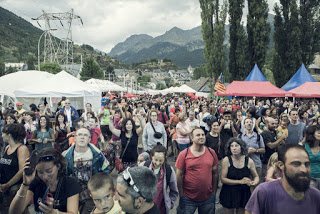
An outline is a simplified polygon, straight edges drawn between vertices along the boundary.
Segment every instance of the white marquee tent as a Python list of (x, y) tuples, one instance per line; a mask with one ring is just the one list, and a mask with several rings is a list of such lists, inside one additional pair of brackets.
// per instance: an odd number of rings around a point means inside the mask
[(46, 79), (51, 77), (55, 75), (53, 74), (42, 71), (28, 70), (30, 71), (20, 71), (2, 76), (1, 78), (0, 76), (0, 97), (1, 95), (0, 101), (3, 102), (3, 105), (6, 106), (8, 102), (14, 102), (14, 96), (15, 98), (14, 92), (17, 88), (21, 88), (29, 85), (34, 87), (39, 83)]
[(37, 82), (33, 82), (29, 84), (25, 84), (24, 83), (25, 87), (21, 87), (14, 91), (14, 93), (16, 100), (21, 102), (28, 106), (32, 103), (38, 104), (41, 100), (41, 98), (46, 97), (50, 104), (50, 106), (54, 106), (60, 101), (62, 96), (68, 97), (71, 101), (71, 105), (78, 109), (84, 109), (85, 103), (91, 103), (94, 111), (96, 111), (100, 108), (101, 94), (100, 90), (80, 80), (64, 71), (62, 71), (55, 75)]
[(97, 88), (99, 88), (101, 92), (125, 92), (126, 90), (126, 89), (110, 81), (106, 80), (94, 79), (92, 78), (84, 82), (87, 82), (85, 83), (92, 85)]

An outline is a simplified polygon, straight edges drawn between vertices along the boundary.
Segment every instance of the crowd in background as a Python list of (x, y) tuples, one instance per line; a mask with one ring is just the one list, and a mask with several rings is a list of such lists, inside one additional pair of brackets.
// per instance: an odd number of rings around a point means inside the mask
[[(61, 174), (75, 177), (79, 184), (80, 191), (77, 186), (71, 187), (70, 197), (74, 201), (73, 194), (80, 194), (80, 199), (89, 195), (83, 196), (84, 192), (91, 177), (100, 172), (110, 173), (116, 169), (121, 172), (132, 166), (143, 165), (153, 171), (157, 179), (157, 191), (153, 199), (161, 213), (170, 213), (179, 195), (180, 201), (178, 211), (184, 214), (181, 197), (182, 191), (188, 193), (179, 176), (189, 170), (183, 165), (195, 147), (202, 142), (201, 136), (203, 131), (204, 146), (208, 149), (207, 159), (213, 158), (214, 167), (218, 167), (215, 172), (220, 178), (222, 185), (219, 197), (210, 198), (210, 194), (205, 198), (193, 198), (197, 201), (213, 200), (212, 203), (221, 203), (227, 213), (233, 213), (235, 208), (239, 213), (243, 213), (252, 192), (259, 183), (273, 181), (281, 178), (283, 173), (277, 164), (279, 146), (287, 144), (302, 145), (309, 155), (311, 168), (312, 185), (319, 189), (320, 183), (320, 123), (319, 102), (315, 99), (290, 100), (279, 98), (200, 98), (192, 99), (187, 96), (150, 96), (144, 95), (134, 98), (120, 98), (106, 94), (103, 98), (98, 112), (94, 112), (90, 103), (85, 104), (85, 109), (75, 109), (69, 99), (63, 97), (54, 110), (47, 103), (31, 104), (28, 108), (20, 102), (4, 106), (0, 103), (1, 154), (0, 165), (0, 202), (8, 208), (15, 195), (21, 192), (20, 185), (35, 188), (35, 184), (28, 180), (23, 171), (26, 159), (36, 151), (44, 156), (49, 154), (60, 160), (60, 164), (52, 165), (59, 167), (58, 171), (63, 168), (66, 172)], [(78, 152), (76, 148), (87, 134), (80, 129), (88, 129), (90, 154), (91, 165), (74, 165), (73, 161)], [(106, 167), (95, 168), (95, 157), (101, 158)], [(177, 171), (165, 160), (170, 157), (176, 164)], [(77, 210), (78, 203), (67, 209)], [(77, 170), (78, 167), (87, 167), (86, 171)], [(216, 193), (213, 180), (213, 186), (209, 191)], [(39, 209), (45, 214), (48, 207)], [(183, 204), (192, 203), (185, 198)], [(65, 183), (73, 183), (66, 178)], [(39, 165), (38, 172), (42, 170)]]

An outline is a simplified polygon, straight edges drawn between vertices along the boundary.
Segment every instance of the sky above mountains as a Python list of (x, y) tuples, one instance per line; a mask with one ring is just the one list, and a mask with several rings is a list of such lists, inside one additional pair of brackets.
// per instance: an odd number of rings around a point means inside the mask
[[(36, 21), (34, 21), (30, 18), (36, 18), (42, 15), (42, 10), (48, 13), (60, 13), (70, 11), (73, 7), (75, 15), (79, 15), (83, 21), (83, 26), (79, 20), (74, 20), (72, 24), (73, 41), (78, 44), (88, 44), (100, 50), (108, 53), (117, 43), (122, 42), (131, 35), (136, 34), (147, 34), (153, 36), (157, 36), (162, 34), (176, 26), (182, 29), (191, 29), (202, 24), (200, 15), (201, 11), (198, 0), (54, 0), (0, 0), (0, 6), (31, 22), (34, 26), (39, 27)], [(63, 28), (59, 21), (50, 21), (51, 28), (58, 30), (52, 31), (54, 35), (60, 38), (65, 38), (67, 34), (66, 26), (68, 21), (63, 21)], [(268, 0), (270, 13), (272, 12), (273, 4), (279, 0)], [(39, 21), (42, 30), (46, 30), (44, 21)], [(244, 10), (246, 16), (247, 10)]]

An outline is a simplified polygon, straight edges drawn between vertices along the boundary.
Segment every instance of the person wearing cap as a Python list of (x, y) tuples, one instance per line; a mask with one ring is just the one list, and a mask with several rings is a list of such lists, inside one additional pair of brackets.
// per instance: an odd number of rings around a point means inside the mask
[(21, 102), (17, 102), (16, 105), (16, 109), (17, 107), (16, 111), (18, 112), (18, 115), (23, 115), (21, 114), (27, 111), (22, 108), (23, 104)]

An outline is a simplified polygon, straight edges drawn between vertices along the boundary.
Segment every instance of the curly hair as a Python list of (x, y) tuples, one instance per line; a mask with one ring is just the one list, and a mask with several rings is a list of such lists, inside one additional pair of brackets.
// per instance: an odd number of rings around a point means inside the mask
[(316, 140), (314, 136), (315, 132), (320, 130), (320, 125), (313, 125), (309, 126), (306, 130), (306, 143), (312, 148), (314, 147)]
[(37, 125), (37, 130), (41, 130), (41, 123), (40, 125), (41, 118), (45, 118), (46, 120), (46, 125), (45, 129), (48, 131), (50, 127), (50, 120), (48, 116), (43, 115), (39, 117), (38, 126)]
[(232, 137), (234, 138), (230, 138), (227, 142), (225, 146), (225, 151), (227, 156), (233, 155), (232, 154), (230, 148), (231, 144), (234, 142), (238, 143), (240, 145), (241, 149), (241, 155), (247, 155), (247, 147), (245, 142), (240, 138)]
[(12, 124), (8, 124), (3, 126), (2, 132), (6, 134), (10, 134), (15, 142), (23, 143), (26, 136), (25, 126), (19, 123), (14, 123)]

